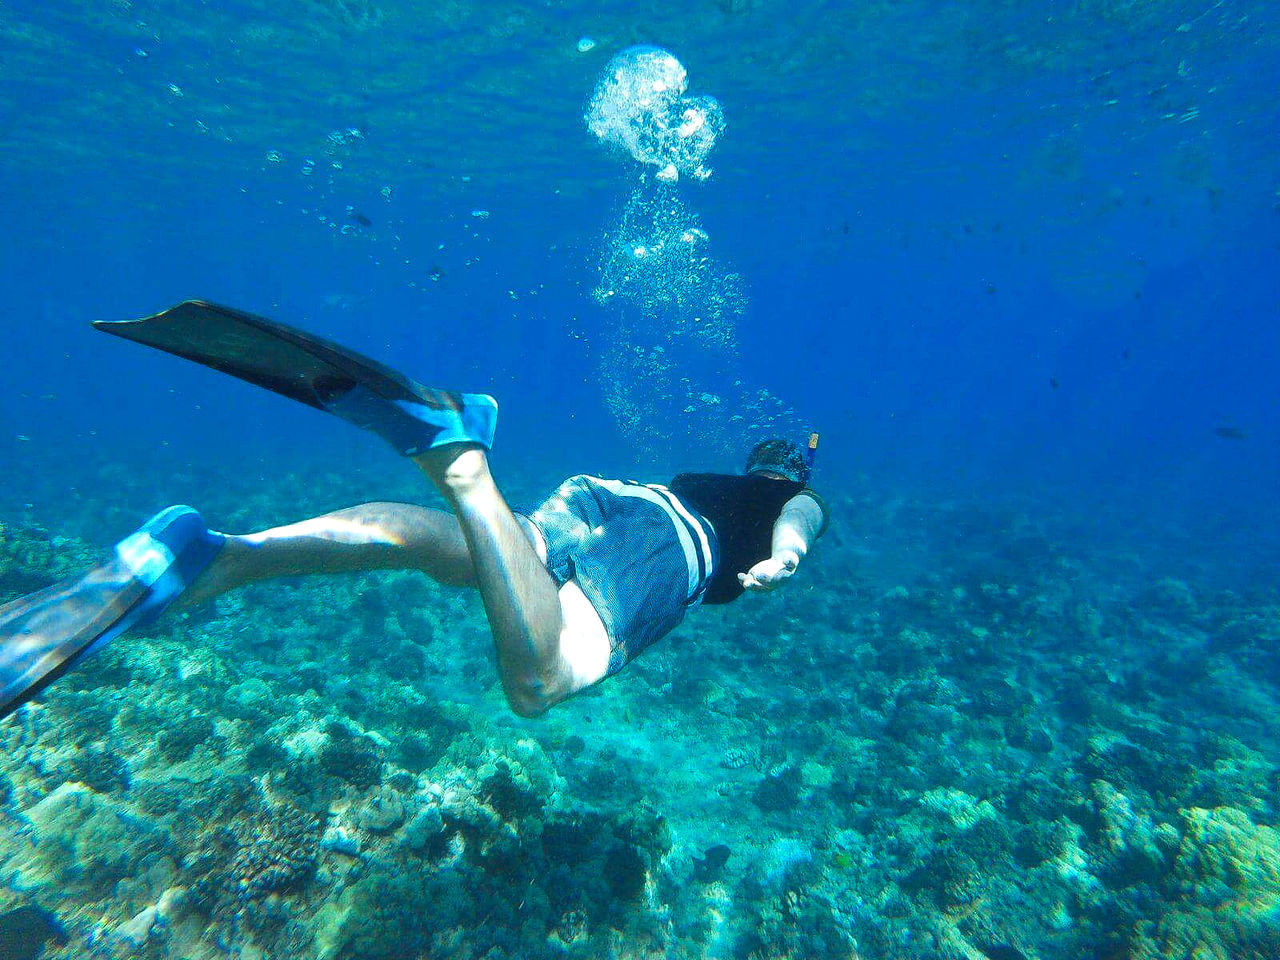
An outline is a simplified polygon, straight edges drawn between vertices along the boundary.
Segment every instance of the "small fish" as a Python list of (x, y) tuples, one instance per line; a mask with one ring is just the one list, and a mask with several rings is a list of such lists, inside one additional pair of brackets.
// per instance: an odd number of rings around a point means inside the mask
[(0, 958), (7, 960), (36, 960), (43, 952), (45, 944), (52, 940), (58, 945), (67, 944), (67, 935), (53, 914), (29, 903), (0, 914)]
[(348, 219), (362, 227), (368, 228), (372, 226), (372, 220), (367, 216), (355, 209), (348, 210)]
[(1060, 385), (1058, 379), (1052, 376), (1049, 379), (1049, 384), (1052, 390), (1057, 390)]
[(718, 879), (721, 871), (730, 857), (731, 851), (727, 845), (720, 844), (707, 849), (702, 858), (693, 857), (693, 875), (695, 879), (704, 882), (708, 882)]
[(1242, 441), (1248, 438), (1248, 434), (1244, 431), (1236, 426), (1228, 425), (1220, 425), (1215, 428), (1215, 434), (1220, 438), (1230, 440)]

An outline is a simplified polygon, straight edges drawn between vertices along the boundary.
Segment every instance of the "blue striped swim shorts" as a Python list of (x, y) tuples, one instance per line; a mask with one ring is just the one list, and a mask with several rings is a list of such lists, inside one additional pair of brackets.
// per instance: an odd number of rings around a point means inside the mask
[(579, 476), (569, 478), (528, 517), (541, 532), (547, 548), (546, 566), (559, 585), (574, 579), (599, 614), (612, 644), (608, 672), (612, 675), (643, 650), (679, 625), (688, 611), (700, 603), (717, 561), (717, 540), (710, 524), (661, 485)]

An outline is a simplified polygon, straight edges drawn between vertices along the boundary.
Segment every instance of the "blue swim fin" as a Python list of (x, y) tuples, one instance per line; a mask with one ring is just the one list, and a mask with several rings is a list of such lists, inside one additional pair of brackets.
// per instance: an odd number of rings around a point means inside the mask
[(226, 538), (209, 530), (200, 515), (190, 507), (174, 506), (158, 514), (134, 534), (117, 544), (113, 557), (92, 570), (0, 607), (0, 718), (7, 716), (81, 661), (127, 630), (151, 623), (180, 596), (221, 550)]

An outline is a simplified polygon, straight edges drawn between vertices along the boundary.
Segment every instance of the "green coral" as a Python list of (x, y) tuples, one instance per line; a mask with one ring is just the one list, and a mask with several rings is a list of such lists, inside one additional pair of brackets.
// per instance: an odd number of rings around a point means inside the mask
[(1110, 887), (1121, 888), (1158, 879), (1166, 870), (1165, 856), (1160, 847), (1158, 828), (1149, 815), (1136, 810), (1130, 798), (1105, 781), (1097, 781), (1091, 785), (1096, 871)]
[(1215, 809), (1193, 808), (1182, 811), (1182, 835), (1172, 868), (1172, 907), (1157, 920), (1140, 923), (1134, 932), (1128, 960), (1271, 960), (1280, 955), (1280, 925), (1275, 921), (1280, 909), (1280, 830), (1253, 822), (1243, 812), (1227, 806)]

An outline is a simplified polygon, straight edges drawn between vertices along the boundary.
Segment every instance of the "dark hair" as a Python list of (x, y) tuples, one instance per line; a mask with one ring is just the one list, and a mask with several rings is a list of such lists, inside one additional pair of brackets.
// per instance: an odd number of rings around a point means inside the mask
[(750, 474), (765, 471), (771, 472), (800, 483), (807, 483), (810, 475), (808, 459), (803, 449), (799, 444), (785, 438), (775, 437), (757, 443), (750, 452), (747, 458), (744, 472)]

